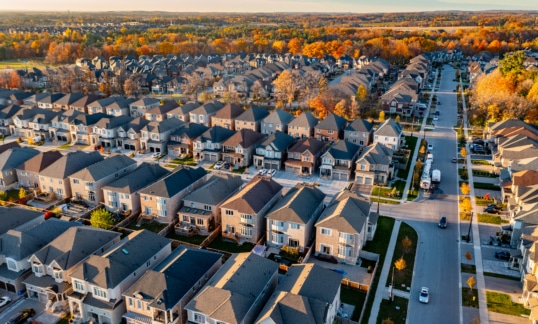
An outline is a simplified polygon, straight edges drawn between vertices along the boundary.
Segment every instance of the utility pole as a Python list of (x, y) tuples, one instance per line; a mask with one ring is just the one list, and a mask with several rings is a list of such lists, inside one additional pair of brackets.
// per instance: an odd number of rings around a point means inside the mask
[(394, 278), (394, 265), (392, 271), (391, 288), (389, 294), (389, 301), (392, 302), (393, 300), (393, 294)]
[(377, 213), (379, 217), (380, 200), (380, 192), (381, 186), (378, 182), (378, 194), (377, 209)]
[(468, 234), (466, 240), (468, 244), (470, 242), (470, 238), (471, 228), (473, 216), (474, 213), (475, 212), (471, 211), (471, 217), (469, 225)]

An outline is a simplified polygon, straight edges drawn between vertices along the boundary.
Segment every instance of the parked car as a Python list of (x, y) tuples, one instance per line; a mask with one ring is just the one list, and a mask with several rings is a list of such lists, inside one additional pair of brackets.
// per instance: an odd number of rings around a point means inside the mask
[(264, 175), (267, 173), (267, 169), (262, 169), (260, 170), (259, 170), (258, 174), (263, 176)]
[(429, 292), (429, 288), (426, 287), (422, 287), (420, 291), (419, 298), (419, 302), (424, 303), (429, 303), (429, 299), (430, 295)]
[(432, 144), (428, 144), (427, 150), (430, 151), (434, 150), (433, 149), (433, 145)]
[(454, 157), (451, 159), (452, 163), (457, 163), (458, 161), (459, 160), (455, 157)]
[(6, 305), (10, 302), (11, 302), (11, 298), (7, 296), (2, 296), (4, 297), (0, 297), (0, 307), (2, 307)]
[(230, 164), (227, 162), (225, 162), (223, 166), (225, 169), (229, 169), (230, 168)]
[(439, 119), (439, 118), (436, 114), (433, 118), (433, 121), (438, 121)]
[(502, 211), (502, 206), (499, 206), (495, 204), (488, 204), (486, 208), (492, 208), (496, 209), (500, 211)]
[(482, 146), (484, 145), (484, 141), (481, 139), (475, 139), (474, 141), (473, 139), (473, 144)]
[(490, 207), (485, 207), (483, 210), (484, 212), (494, 214), (498, 214), (499, 212), (496, 208)]
[(214, 169), (218, 169), (217, 170), (222, 168), (224, 166), (225, 162), (223, 161), (218, 161), (215, 165)]
[(268, 174), (272, 176), (274, 176), (276, 173), (277, 172), (276, 169), (271, 169), (269, 172), (268, 170)]
[(34, 316), (35, 314), (35, 310), (31, 308), (27, 308), (20, 311), (16, 314), (11, 317), (6, 323), (7, 324), (17, 324), (25, 322), (28, 318)]
[(439, 221), (438, 226), (439, 228), (443, 228), (443, 229), (447, 228), (447, 220), (446, 216), (442, 216)]
[(440, 111), (435, 111), (434, 114), (434, 116), (439, 116), (440, 115)]
[(161, 154), (160, 152), (156, 152), (152, 154), (152, 157), (154, 158), (158, 158), (162, 155)]
[(510, 253), (507, 251), (496, 251), (495, 254), (495, 258), (502, 260), (508, 261), (510, 258)]

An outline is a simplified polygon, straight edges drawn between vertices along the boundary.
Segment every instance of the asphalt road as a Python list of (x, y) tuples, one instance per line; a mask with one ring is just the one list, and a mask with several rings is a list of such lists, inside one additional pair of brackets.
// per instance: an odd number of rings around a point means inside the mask
[[(433, 168), (441, 170), (441, 182), (435, 193), (430, 197), (421, 197), (417, 201), (398, 206), (383, 205), (381, 209), (381, 214), (389, 215), (404, 220), (416, 229), (419, 239), (408, 311), (408, 323), (424, 323), (449, 324), (461, 322), (461, 307), (459, 283), (460, 279), (459, 230), (457, 210), (458, 188), (457, 165), (451, 162), (452, 157), (457, 156), (456, 134), (453, 130), (457, 117), (457, 103), (456, 94), (452, 91), (457, 84), (453, 81), (455, 70), (446, 64), (441, 75), (441, 82), (437, 96), (442, 105), (436, 107), (440, 112), (440, 117), (434, 130), (426, 132), (426, 140), (434, 147), (433, 151), (434, 157)], [(421, 304), (418, 300), (419, 291), (422, 286), (430, 287), (430, 304)], [(447, 216), (448, 224), (447, 229), (439, 229), (437, 223), (442, 215)]]

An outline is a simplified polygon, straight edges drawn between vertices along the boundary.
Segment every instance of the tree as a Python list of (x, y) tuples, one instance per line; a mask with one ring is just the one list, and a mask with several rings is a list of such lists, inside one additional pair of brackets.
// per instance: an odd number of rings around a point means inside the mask
[(472, 256), (470, 252), (468, 250), (465, 254), (465, 257), (467, 261), (471, 261), (472, 260)]
[(297, 92), (299, 88), (299, 74), (290, 70), (285, 70), (273, 81), (275, 96), (275, 100), (283, 102), (289, 105), (294, 101)]
[(464, 160), (464, 162), (467, 156), (467, 152), (465, 148), (466, 147), (462, 147), (460, 150), (460, 154)]
[(400, 115), (397, 115), (394, 120), (397, 124), (398, 123), (400, 122)]
[(302, 50), (302, 46), (303, 42), (298, 38), (291, 38), (287, 45), (289, 52), (295, 55), (298, 54), (300, 54)]
[(475, 276), (470, 276), (467, 280), (467, 286), (468, 284), (470, 291), (469, 289), (469, 293), (473, 294), (472, 293), (472, 290), (475, 285), (476, 285), (476, 281), (474, 277)]
[(469, 187), (468, 183), (464, 182), (461, 185), (460, 190), (462, 195), (468, 195), (470, 192), (470, 185)]
[(27, 194), (25, 189), (22, 186), (19, 191), (19, 199), (23, 199), (25, 198)]
[(379, 113), (379, 118), (378, 118), (380, 122), (386, 121), (385, 120), (385, 113), (382, 109)]
[(499, 69), (502, 75), (505, 76), (510, 73), (511, 74), (518, 75), (522, 73), (525, 69), (523, 63), (525, 62), (526, 58), (524, 51), (516, 51), (514, 52), (509, 52), (505, 54), (503, 59), (499, 61)]
[(460, 209), (464, 211), (465, 212), (470, 212), (472, 209), (472, 205), (470, 199), (467, 197), (465, 197), (465, 198), (461, 200), (460, 205)]
[(112, 216), (112, 213), (107, 210), (103, 208), (99, 208), (101, 209), (94, 210), (91, 214), (90, 218), (91, 226), (98, 228), (104, 229), (108, 229), (112, 228), (114, 224), (114, 220)]
[(382, 324), (394, 324), (394, 322), (390, 317), (386, 319), (385, 319), (380, 323)]
[(407, 265), (405, 260), (402, 255), (402, 257), (395, 261), (394, 264), (395, 268), (399, 271), (402, 271), (406, 269)]
[(21, 78), (19, 74), (16, 70), (13, 70), (10, 75), (10, 87), (19, 89), (21, 86)]
[(401, 242), (402, 248), (403, 253), (406, 254), (409, 252), (413, 244), (412, 240), (407, 236), (405, 236), (402, 240)]
[(346, 101), (347, 100), (343, 99), (337, 103), (334, 109), (334, 114), (335, 114), (342, 117), (347, 118), (348, 113), (347, 115)]

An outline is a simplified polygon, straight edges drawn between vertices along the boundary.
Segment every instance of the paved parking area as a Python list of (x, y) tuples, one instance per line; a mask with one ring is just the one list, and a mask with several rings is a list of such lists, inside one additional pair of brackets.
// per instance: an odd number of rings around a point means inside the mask
[(34, 318), (39, 316), (44, 311), (45, 305), (34, 299), (21, 298), (15, 301), (12, 297), (13, 300), (8, 306), (1, 310), (0, 315), (0, 323), (6, 323), (10, 318), (21, 310), (27, 308), (33, 308), (36, 312)]

